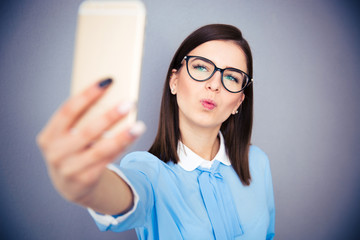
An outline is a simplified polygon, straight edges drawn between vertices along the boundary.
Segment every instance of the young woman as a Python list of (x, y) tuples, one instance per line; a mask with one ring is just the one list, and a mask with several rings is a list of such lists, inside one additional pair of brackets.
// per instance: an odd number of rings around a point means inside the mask
[(123, 103), (88, 125), (75, 131), (71, 128), (104, 92), (111, 83), (110, 79), (102, 81), (67, 101), (54, 116), (38, 137), (38, 143), (44, 154), (52, 181), (59, 192), (67, 199), (88, 208), (95, 221), (101, 230), (122, 231), (135, 228), (139, 239), (274, 239), (275, 210), (271, 175), (268, 158), (260, 149), (250, 144), (253, 114), (252, 59), (250, 47), (238, 29), (230, 25), (214, 24), (202, 27), (194, 32), (181, 44), (170, 65), (164, 86), (159, 127), (155, 141), (148, 152), (133, 152), (124, 157), (119, 166), (109, 164), (144, 131), (144, 126), (140, 121), (114, 137), (102, 137), (103, 133), (115, 123), (121, 120), (132, 108), (133, 104)]

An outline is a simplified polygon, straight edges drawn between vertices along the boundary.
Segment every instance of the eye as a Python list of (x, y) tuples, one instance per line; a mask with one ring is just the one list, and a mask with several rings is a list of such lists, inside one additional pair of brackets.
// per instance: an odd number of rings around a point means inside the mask
[(206, 66), (198, 64), (191, 66), (194, 67), (192, 68), (198, 71), (204, 72), (208, 71), (208, 68)]
[(235, 82), (235, 83), (239, 83), (239, 81), (236, 77), (231, 75), (232, 74), (228, 74), (224, 76), (224, 79)]

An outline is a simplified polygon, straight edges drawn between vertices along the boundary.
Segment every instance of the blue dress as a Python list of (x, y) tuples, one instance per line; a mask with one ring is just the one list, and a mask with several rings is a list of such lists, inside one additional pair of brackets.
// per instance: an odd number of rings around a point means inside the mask
[(222, 239), (246, 239), (250, 240), (265, 239), (273, 239), (275, 232), (275, 210), (272, 181), (268, 157), (256, 146), (250, 146), (249, 159), (251, 178), (251, 183), (248, 187), (243, 185), (231, 165), (225, 151), (223, 138), (220, 133), (220, 150), (212, 161), (207, 161), (201, 158), (184, 145), (179, 143), (178, 152), (180, 161), (177, 165), (171, 162), (165, 163), (153, 155), (147, 152), (133, 152), (124, 157), (119, 165), (109, 165), (108, 167), (123, 178), (129, 185), (134, 194), (134, 205), (130, 211), (120, 216), (103, 215), (88, 209), (101, 231), (111, 230), (117, 232), (135, 229), (139, 239), (194, 239), (199, 240)]

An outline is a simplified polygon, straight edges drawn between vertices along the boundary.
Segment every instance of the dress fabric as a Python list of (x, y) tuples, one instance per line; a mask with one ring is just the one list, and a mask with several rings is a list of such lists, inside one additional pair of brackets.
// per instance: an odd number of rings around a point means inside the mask
[(109, 168), (119, 175), (128, 183), (134, 194), (134, 205), (130, 211), (120, 216), (103, 215), (88, 209), (101, 231), (111, 230), (117, 232), (135, 229), (139, 239), (196, 239), (200, 240), (221, 239), (247, 239), (251, 240), (262, 239), (273, 239), (275, 234), (275, 211), (272, 181), (268, 158), (262, 150), (255, 146), (250, 146), (249, 157), (249, 163), (252, 180), (250, 186), (243, 186), (226, 155), (222, 137), (221, 145), (218, 153), (209, 165), (209, 161), (201, 162), (201, 158), (186, 147), (179, 149), (180, 164), (175, 164), (171, 162), (165, 163), (153, 155), (147, 152), (134, 152), (129, 154), (122, 159), (120, 165), (110, 165)]

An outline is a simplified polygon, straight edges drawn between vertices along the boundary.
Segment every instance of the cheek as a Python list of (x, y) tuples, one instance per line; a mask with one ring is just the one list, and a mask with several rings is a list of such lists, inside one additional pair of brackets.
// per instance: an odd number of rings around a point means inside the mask
[(178, 97), (187, 97), (191, 95), (191, 90), (193, 89), (189, 86), (190, 85), (183, 82), (185, 81), (179, 81), (178, 90), (177, 88), (177, 93)]
[(225, 108), (227, 113), (229, 112), (230, 114), (240, 106), (239, 103), (240, 101), (241, 103), (242, 95), (237, 96), (229, 95), (231, 96), (226, 96), (225, 99), (228, 99), (227, 103), (225, 104)]
[(187, 76), (187, 73), (185, 76), (184, 72), (181, 72), (178, 81), (177, 94), (177, 98), (186, 100), (187, 99), (191, 99), (191, 96), (196, 96), (196, 89), (199, 89), (199, 83), (193, 80)]

